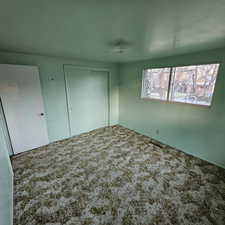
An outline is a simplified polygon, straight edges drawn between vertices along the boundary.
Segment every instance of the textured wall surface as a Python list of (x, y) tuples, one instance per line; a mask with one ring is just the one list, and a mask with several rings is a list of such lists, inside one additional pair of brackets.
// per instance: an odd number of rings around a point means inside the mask
[[(224, 148), (225, 132), (225, 49), (202, 52), (196, 54), (182, 55), (178, 57), (172, 57), (124, 64), (120, 66), (120, 100), (119, 109), (120, 111), (119, 124), (137, 131), (180, 149), (186, 152), (219, 165), (225, 168), (225, 152)], [(142, 70), (145, 68), (196, 64), (213, 63), (220, 62), (221, 64), (216, 85), (212, 106), (210, 108), (177, 103), (168, 103), (157, 101), (144, 100), (140, 98), (141, 94)]]

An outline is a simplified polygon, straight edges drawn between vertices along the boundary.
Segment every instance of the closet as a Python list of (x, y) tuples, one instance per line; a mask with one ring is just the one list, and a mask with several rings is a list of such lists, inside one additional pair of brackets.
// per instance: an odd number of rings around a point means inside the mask
[(102, 69), (97, 69), (82, 67), (78, 67), (70, 65), (64, 65), (66, 87), (68, 106), (68, 113), (69, 121), (71, 136), (86, 132), (101, 127), (108, 126), (109, 120), (109, 89), (108, 85), (109, 81), (109, 71)]

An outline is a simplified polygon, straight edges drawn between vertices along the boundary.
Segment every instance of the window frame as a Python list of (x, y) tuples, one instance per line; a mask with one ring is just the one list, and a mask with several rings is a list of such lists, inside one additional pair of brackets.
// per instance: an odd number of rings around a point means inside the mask
[[(169, 96), (170, 84), (171, 80), (172, 68), (174, 67), (169, 66), (167, 67), (161, 67), (149, 68), (143, 69), (142, 74), (142, 84), (141, 95), (141, 99), (151, 100), (156, 101), (169, 102)], [(144, 80), (145, 74), (145, 70), (152, 69), (165, 69), (163, 68), (168, 68), (170, 69), (169, 76), (168, 87), (167, 96), (165, 100), (164, 99), (160, 99), (154, 98), (144, 97), (144, 93), (143, 86), (145, 81)]]
[[(215, 91), (217, 83), (221, 65), (221, 62), (217, 62), (206, 63), (198, 64), (191, 64), (181, 65), (167, 66), (153, 67), (149, 67), (142, 69), (142, 78), (141, 95), (141, 99), (151, 101), (171, 103), (180, 104), (190, 105), (207, 108), (211, 108), (213, 104)], [(182, 102), (178, 101), (170, 100), (170, 91), (172, 87), (171, 86), (172, 77), (173, 69), (175, 68), (193, 66), (200, 66), (209, 65), (212, 64), (216, 64), (218, 65), (218, 69), (214, 86), (213, 90), (212, 97), (210, 105), (198, 104), (190, 103), (186, 102)], [(144, 86), (145, 71), (151, 69), (162, 69), (165, 68), (170, 68), (169, 79), (168, 87), (167, 96), (166, 100), (160, 99), (156, 99), (149, 97), (145, 97), (143, 88)]]

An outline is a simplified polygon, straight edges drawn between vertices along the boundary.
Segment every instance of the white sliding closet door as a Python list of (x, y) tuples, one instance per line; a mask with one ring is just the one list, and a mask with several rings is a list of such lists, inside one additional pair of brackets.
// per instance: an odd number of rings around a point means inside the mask
[(39, 76), (38, 68), (34, 66), (10, 65), (4, 64), (0, 64), (0, 95), (7, 124), (12, 144), (13, 149), (15, 154), (18, 153), (48, 144), (48, 137), (43, 104)]

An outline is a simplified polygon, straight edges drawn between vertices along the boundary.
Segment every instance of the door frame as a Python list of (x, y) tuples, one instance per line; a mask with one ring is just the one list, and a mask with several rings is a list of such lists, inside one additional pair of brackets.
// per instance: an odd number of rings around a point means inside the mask
[(71, 120), (71, 109), (70, 111), (71, 106), (71, 102), (69, 92), (70, 91), (67, 78), (66, 70), (66, 66), (71, 67), (73, 67), (79, 69), (94, 71), (106, 72), (107, 74), (107, 91), (108, 97), (107, 95), (108, 105), (107, 107), (108, 111), (108, 117), (107, 126), (110, 126), (110, 108), (111, 104), (110, 97), (110, 80), (111, 74), (109, 69), (103, 67), (99, 67), (83, 66), (71, 64), (63, 64), (63, 69), (65, 86), (66, 100), (67, 110), (68, 124), (69, 132), (69, 136), (72, 137)]
[[(6, 119), (4, 110), (1, 98), (1, 95), (0, 98), (0, 105), (2, 112), (2, 118), (4, 125), (0, 123), (1, 128), (0, 129), (2, 128), (4, 138), (9, 140), (8, 141), (9, 146), (6, 147), (9, 148), (11, 148), (6, 150), (8, 150), (8, 154), (9, 156), (13, 156), (15, 155), (14, 150), (13, 148), (11, 139), (8, 126)], [(3, 128), (4, 130), (3, 126), (5, 126), (5, 130), (6, 134), (4, 134)], [(9, 153), (9, 149), (10, 150), (12, 154)]]

